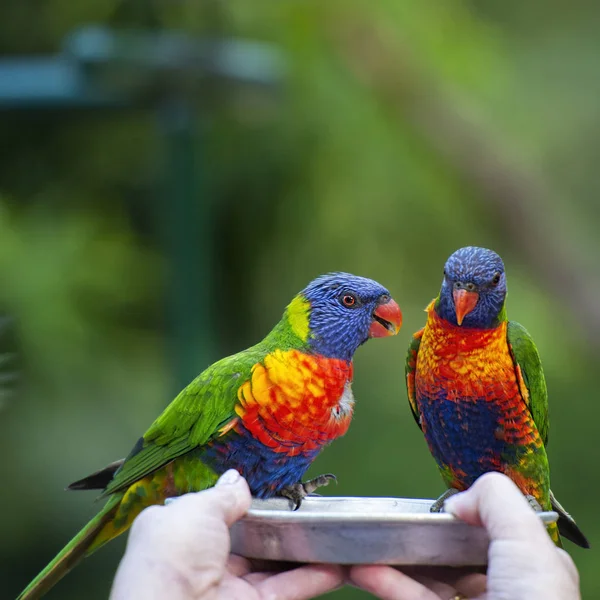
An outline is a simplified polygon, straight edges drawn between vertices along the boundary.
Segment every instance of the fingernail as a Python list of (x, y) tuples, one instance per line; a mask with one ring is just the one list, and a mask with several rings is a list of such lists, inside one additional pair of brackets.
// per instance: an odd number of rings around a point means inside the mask
[(218, 480), (215, 485), (217, 486), (224, 485), (230, 485), (236, 483), (240, 479), (240, 475), (238, 471), (234, 469), (230, 469), (223, 474)]

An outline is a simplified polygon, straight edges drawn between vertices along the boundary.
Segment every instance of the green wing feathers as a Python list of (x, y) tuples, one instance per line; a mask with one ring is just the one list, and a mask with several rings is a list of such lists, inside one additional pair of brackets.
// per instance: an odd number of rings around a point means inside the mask
[(181, 392), (155, 421), (136, 445), (105, 490), (104, 495), (109, 495), (127, 488), (136, 481), (144, 477), (175, 459), (203, 445), (220, 434), (220, 430), (230, 421), (236, 417), (235, 411), (238, 389), (250, 377), (252, 368), (264, 355), (255, 347), (244, 352), (222, 359), (204, 371)]
[(84, 527), (24, 591), (18, 600), (33, 600), (39, 598), (52, 587), (83, 558), (128, 529), (136, 515), (146, 507), (163, 501), (166, 493), (173, 494), (193, 483), (193, 489), (203, 489), (215, 483), (217, 476), (212, 470), (189, 454), (193, 450), (204, 445), (212, 438), (221, 434), (222, 427), (236, 417), (235, 408), (239, 388), (250, 376), (253, 365), (263, 358), (267, 350), (259, 345), (244, 352), (225, 358), (208, 368), (183, 390), (150, 427), (125, 460), (116, 462), (71, 485), (69, 489), (91, 489), (105, 486), (103, 496), (110, 496), (103, 510)]
[(419, 349), (424, 330), (424, 328), (414, 334), (408, 349), (405, 366), (405, 374), (408, 400), (414, 417), (417, 424), (421, 427), (420, 418), (420, 414), (418, 410), (416, 399), (415, 380), (415, 375), (417, 359)]
[[(521, 393), (528, 406), (545, 446), (548, 444), (549, 423), (548, 412), (548, 398), (546, 384), (539, 354), (531, 336), (523, 326), (515, 322), (509, 322), (507, 332), (508, 343), (514, 362)], [(550, 490), (550, 498), (552, 509), (559, 514), (558, 527), (560, 534), (574, 543), (584, 548), (590, 548), (588, 541), (573, 519), (561, 505)]]
[(548, 410), (548, 398), (546, 384), (540, 357), (536, 345), (527, 330), (517, 322), (508, 322), (507, 339), (517, 374), (517, 378), (521, 389), (521, 393), (527, 403), (537, 428), (546, 446), (548, 442), (549, 425)]

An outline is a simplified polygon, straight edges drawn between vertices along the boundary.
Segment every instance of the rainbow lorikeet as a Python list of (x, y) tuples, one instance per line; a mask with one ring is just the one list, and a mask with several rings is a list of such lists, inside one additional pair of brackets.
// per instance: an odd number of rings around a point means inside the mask
[(590, 547), (588, 542), (573, 520), (554, 497), (550, 489), (549, 468), (546, 447), (548, 440), (548, 405), (546, 384), (538, 351), (529, 333), (520, 324), (507, 320), (505, 302), (507, 290), (503, 260), (493, 251), (475, 247), (464, 247), (452, 254), (446, 263), (440, 295), (428, 305), (426, 326), (414, 335), (407, 354), (406, 377), (409, 402), (414, 416), (423, 433), (449, 490), (433, 505), (432, 510), (441, 510), (444, 500), (455, 491), (465, 490), (482, 474), (489, 471), (503, 472), (514, 481), (536, 510), (555, 510), (559, 515), (558, 525), (550, 525), (548, 530), (555, 543), (560, 546), (559, 533), (582, 547)]
[(235, 467), (246, 479), (254, 496), (262, 498), (280, 495), (290, 498), (297, 507), (304, 496), (334, 477), (328, 474), (302, 484), (302, 477), (323, 447), (347, 431), (353, 414), (354, 400), (352, 392), (353, 356), (358, 347), (372, 337), (382, 337), (397, 334), (402, 322), (401, 311), (386, 289), (373, 280), (342, 273), (332, 273), (315, 279), (289, 304), (281, 320), (263, 340), (251, 348), (218, 361), (203, 372), (182, 391), (150, 427), (125, 460), (117, 462), (72, 485), (72, 489), (104, 488), (103, 496), (108, 498), (106, 505), (65, 547), (19, 596), (21, 600), (39, 598), (83, 558), (128, 529), (134, 519), (146, 506), (163, 503), (166, 498), (211, 487), (225, 470)]

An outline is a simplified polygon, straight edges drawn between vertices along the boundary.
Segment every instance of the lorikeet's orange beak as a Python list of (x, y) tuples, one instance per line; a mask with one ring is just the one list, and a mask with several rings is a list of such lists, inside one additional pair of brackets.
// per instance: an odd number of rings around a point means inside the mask
[(396, 335), (400, 329), (402, 324), (402, 313), (397, 303), (392, 298), (388, 302), (379, 305), (373, 312), (373, 320), (369, 330), (369, 337), (374, 338)]
[(462, 324), (464, 317), (472, 311), (477, 304), (479, 296), (477, 292), (469, 291), (462, 289), (455, 289), (453, 292), (453, 296), (457, 322), (459, 326)]

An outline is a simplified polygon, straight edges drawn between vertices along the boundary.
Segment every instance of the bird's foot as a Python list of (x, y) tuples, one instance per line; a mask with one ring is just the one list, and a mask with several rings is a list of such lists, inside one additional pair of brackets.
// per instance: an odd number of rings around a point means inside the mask
[(525, 497), (528, 502), (535, 512), (543, 512), (543, 510), (541, 506), (534, 496), (530, 495), (526, 495)]
[(300, 482), (287, 486), (280, 490), (279, 495), (289, 499), (293, 504), (293, 510), (297, 510), (306, 496), (311, 494), (320, 487), (328, 485), (330, 481), (337, 481), (336, 475), (330, 474), (324, 474), (305, 482)]
[(327, 486), (331, 480), (337, 483), (337, 478), (334, 474), (328, 473), (314, 478), (307, 481), (302, 484), (305, 490), (307, 495), (312, 493), (320, 487)]
[(454, 488), (449, 488), (431, 505), (430, 510), (431, 513), (437, 513), (444, 512), (444, 504), (445, 500), (457, 493), (460, 491)]

